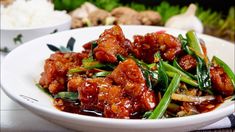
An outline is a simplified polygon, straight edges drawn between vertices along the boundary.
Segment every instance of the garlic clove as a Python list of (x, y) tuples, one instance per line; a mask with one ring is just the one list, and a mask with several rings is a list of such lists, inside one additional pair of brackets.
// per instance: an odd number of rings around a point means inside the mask
[(190, 5), (186, 12), (182, 14), (178, 15), (176, 15), (172, 17), (166, 22), (165, 27), (174, 28), (185, 30), (194, 30), (199, 33), (202, 33), (203, 31), (203, 25), (201, 21), (195, 16), (196, 10), (197, 8), (195, 4), (190, 4)]

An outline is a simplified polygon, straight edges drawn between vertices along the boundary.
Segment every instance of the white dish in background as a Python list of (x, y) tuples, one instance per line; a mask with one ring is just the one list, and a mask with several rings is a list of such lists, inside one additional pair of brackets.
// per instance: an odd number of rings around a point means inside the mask
[[(63, 21), (58, 22), (55, 24), (44, 26), (37, 27), (19, 28), (14, 29), (10, 28), (9, 29), (2, 27), (1, 28), (1, 51), (10, 51), (17, 47), (18, 46), (26, 42), (36, 38), (39, 37), (49, 34), (51, 34), (62, 31), (67, 30), (69, 30), (71, 26), (71, 18), (69, 15), (65, 14), (64, 13), (62, 20)], [(46, 17), (45, 19), (47, 19)]]
[[(40, 74), (43, 70), (44, 60), (49, 57), (52, 52), (49, 50), (46, 44), (52, 44), (56, 46), (66, 45), (70, 37), (74, 37), (76, 40), (74, 51), (79, 51), (82, 49), (82, 45), (88, 41), (97, 39), (102, 32), (109, 27), (105, 26), (97, 27), (83, 28), (59, 33), (45, 36), (31, 41), (20, 46), (8, 54), (4, 60), (1, 71), (1, 82), (4, 90), (9, 97), (34, 113), (50, 121), (68, 128), (84, 131), (98, 131), (102, 132), (107, 131), (127, 132), (158, 131), (186, 131), (195, 130), (215, 122), (234, 112), (235, 105), (233, 101), (228, 101), (222, 104), (217, 109), (210, 112), (186, 117), (162, 119), (156, 120), (138, 120), (116, 119), (102, 118), (68, 113), (57, 110), (53, 105), (52, 100), (50, 97), (36, 87), (35, 84), (40, 78)], [(197, 35), (205, 40), (208, 51), (208, 54), (210, 58), (214, 55), (222, 59), (233, 69), (235, 68), (234, 63), (234, 45), (226, 41), (206, 35)], [(163, 28), (164, 27), (142, 26), (122, 26), (124, 33), (127, 38), (131, 39), (133, 35), (159, 31), (160, 30), (165, 30), (169, 33), (175, 36), (179, 34), (185, 34), (185, 32), (179, 30)]]

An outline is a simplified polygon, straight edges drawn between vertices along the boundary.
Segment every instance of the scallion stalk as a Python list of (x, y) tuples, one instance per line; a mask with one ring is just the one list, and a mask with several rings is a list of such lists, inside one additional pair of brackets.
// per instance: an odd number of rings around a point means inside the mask
[(164, 62), (162, 63), (166, 71), (169, 71), (177, 73), (187, 78), (192, 79), (191, 77), (186, 74), (182, 71), (171, 65), (166, 62)]
[(78, 100), (78, 93), (76, 92), (61, 92), (57, 93), (54, 97), (54, 98), (58, 98), (71, 101), (75, 101)]
[(158, 119), (162, 117), (166, 110), (171, 100), (171, 96), (176, 90), (177, 89), (180, 82), (181, 75), (179, 74), (175, 74), (170, 84), (167, 89), (167, 90), (164, 94), (163, 98), (162, 98), (157, 106), (148, 118), (149, 119)]
[[(180, 81), (181, 79), (181, 81), (186, 83), (192, 86), (197, 87), (198, 87), (198, 83), (194, 80), (192, 80), (183, 76), (182, 75)], [(168, 71), (166, 72), (169, 77), (174, 77), (175, 74), (178, 74), (174, 72), (170, 72)]]
[(203, 55), (204, 55), (204, 53), (200, 44), (200, 42), (196, 35), (196, 33), (192, 30), (191, 30), (187, 32), (186, 35), (188, 41), (189, 47), (190, 47), (196, 51), (197, 52)]

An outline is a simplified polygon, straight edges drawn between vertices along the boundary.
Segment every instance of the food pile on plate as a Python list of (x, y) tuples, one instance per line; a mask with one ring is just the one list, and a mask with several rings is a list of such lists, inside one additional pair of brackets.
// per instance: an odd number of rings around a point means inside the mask
[(207, 51), (204, 40), (198, 39), (194, 31), (188, 31), (185, 39), (181, 34), (177, 37), (171, 35), (163, 31), (158, 31), (141, 35), (137, 31), (133, 38), (133, 42), (126, 38), (120, 26), (116, 25), (111, 28), (106, 30), (95, 40), (87, 40), (88, 42), (84, 44), (82, 51), (72, 51), (76, 38), (70, 38), (66, 47), (62, 46), (58, 47), (51, 44), (46, 45), (54, 52), (45, 60), (44, 69), (41, 74), (41, 77), (37, 86), (47, 92), (53, 98), (55, 107), (63, 111), (79, 114), (112, 118), (139, 119), (143, 118), (154, 119), (187, 116), (207, 112), (213, 110), (226, 100), (233, 98), (235, 87), (235, 76), (232, 70), (222, 60), (215, 56), (210, 61), (207, 55)]

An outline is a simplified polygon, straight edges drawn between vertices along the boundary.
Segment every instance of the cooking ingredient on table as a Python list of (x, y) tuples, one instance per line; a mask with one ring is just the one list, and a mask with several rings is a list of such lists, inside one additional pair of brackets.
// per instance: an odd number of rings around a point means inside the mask
[(172, 18), (169, 18), (165, 24), (165, 27), (174, 28), (176, 28), (186, 30), (192, 30), (192, 29), (199, 33), (202, 33), (203, 31), (203, 26), (201, 21), (195, 16), (196, 10), (197, 9), (196, 5), (192, 4), (191, 4), (185, 13), (171, 17)]
[[(220, 12), (209, 9), (202, 8), (199, 4), (196, 4), (198, 9), (197, 10), (196, 15), (200, 20), (203, 24), (204, 29), (203, 33), (209, 34), (218, 37), (234, 42), (235, 30), (234, 8), (234, 6), (231, 6), (228, 10), (228, 14), (223, 14)], [(155, 23), (149, 23), (152, 25), (160, 25), (160, 26), (164, 25), (169, 18), (173, 16), (178, 15), (183, 13), (187, 10), (187, 6), (171, 5), (166, 1), (162, 1), (159, 5), (147, 5), (135, 2), (127, 3), (123, 3), (119, 0), (89, 0), (89, 2), (93, 3), (98, 8), (106, 10), (107, 12), (111, 12), (113, 9), (121, 6), (128, 7), (136, 11), (137, 12), (145, 11), (146, 10), (150, 10), (160, 15), (160, 22), (158, 22), (159, 20), (159, 16)], [(54, 0), (55, 8), (57, 9), (71, 11), (75, 9), (76, 8), (80, 8), (80, 7), (83, 3), (88, 1), (83, 0), (76, 1), (68, 0), (64, 0), (62, 1), (58, 0)], [(125, 15), (125, 21), (126, 23), (143, 24), (134, 18), (129, 16), (127, 18)], [(78, 22), (77, 26), (74, 24), (76, 28), (82, 26), (86, 26), (89, 24), (81, 24), (81, 22)], [(113, 17), (111, 20), (113, 21)], [(112, 24), (112, 21), (111, 23), (108, 24)], [(89, 26), (91, 25), (90, 23)]]
[(119, 7), (115, 8), (110, 12), (103, 10), (88, 2), (85, 2), (81, 7), (76, 9), (70, 13), (73, 18), (72, 28), (77, 28), (85, 26), (109, 25), (114, 24), (138, 25), (142, 24), (143, 25), (155, 25), (159, 23), (160, 23), (161, 18), (160, 14), (154, 11), (148, 10), (140, 12), (138, 12), (133, 9), (126, 7)]
[(144, 35), (134, 35), (132, 42), (126, 38), (120, 26), (116, 25), (111, 28), (104, 31), (97, 40), (92, 40), (83, 45), (83, 51), (77, 52), (72, 50), (77, 38), (70, 38), (66, 47), (57, 47), (52, 44), (48, 44), (49, 49), (55, 52), (49, 56), (45, 61), (44, 70), (37, 86), (47, 92), (54, 100), (54, 105), (59, 109), (63, 111), (79, 114), (112, 118), (139, 119), (145, 118), (152, 119), (166, 118), (186, 116), (203, 113), (213, 110), (226, 100), (230, 99), (234, 96), (235, 84), (235, 76), (233, 72), (222, 60), (215, 56), (211, 62), (208, 58), (205, 42), (199, 39), (194, 31), (188, 31), (185, 39), (181, 34), (177, 37), (171, 35), (163, 31), (158, 31)]

